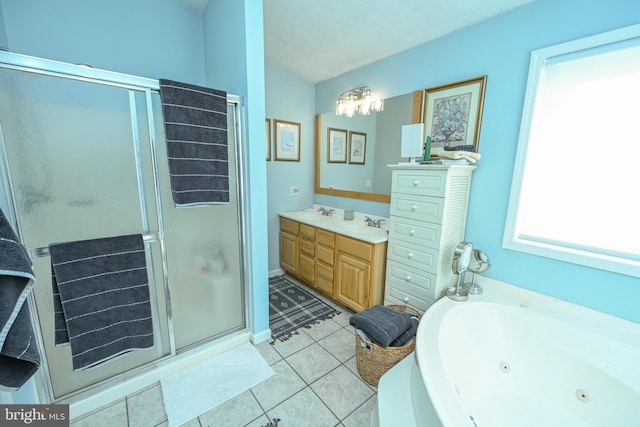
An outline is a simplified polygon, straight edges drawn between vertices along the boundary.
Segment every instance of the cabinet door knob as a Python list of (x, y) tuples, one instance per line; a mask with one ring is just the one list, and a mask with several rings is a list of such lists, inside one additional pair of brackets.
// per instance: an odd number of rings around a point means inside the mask
[(417, 205), (412, 205), (411, 208), (412, 211), (416, 211), (417, 209)]
[(420, 185), (419, 184), (420, 181), (418, 180), (414, 180), (413, 183), (414, 186)]
[(409, 231), (409, 235), (413, 236), (414, 234), (415, 236), (415, 231), (416, 230), (412, 229)]
[(407, 254), (407, 256), (410, 260), (411, 259), (414, 257), (414, 254), (410, 252), (410, 253)]
[(409, 301), (409, 297), (405, 297), (404, 300), (405, 303), (408, 303)]
[(406, 281), (409, 282), (411, 281), (411, 276), (409, 275), (406, 276)]

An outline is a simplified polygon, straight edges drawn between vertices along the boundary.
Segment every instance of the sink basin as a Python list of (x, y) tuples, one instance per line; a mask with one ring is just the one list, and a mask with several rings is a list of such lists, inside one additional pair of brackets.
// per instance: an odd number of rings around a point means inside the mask
[(294, 215), (300, 219), (317, 220), (327, 220), (331, 218), (323, 215), (319, 212), (311, 211), (305, 211), (303, 212), (298, 212)]
[(344, 222), (339, 224), (339, 227), (349, 232), (357, 234), (376, 234), (385, 232), (382, 229), (368, 226), (364, 223), (355, 222), (355, 223)]

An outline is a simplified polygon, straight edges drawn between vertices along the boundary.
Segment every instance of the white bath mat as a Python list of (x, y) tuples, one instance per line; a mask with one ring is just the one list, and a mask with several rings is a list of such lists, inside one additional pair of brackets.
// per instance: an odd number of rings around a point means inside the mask
[(165, 408), (167, 414), (169, 427), (179, 426), (201, 415), (228, 400), (238, 395), (274, 375), (274, 371), (250, 343), (245, 343), (238, 347), (175, 373), (161, 380), (161, 384)]

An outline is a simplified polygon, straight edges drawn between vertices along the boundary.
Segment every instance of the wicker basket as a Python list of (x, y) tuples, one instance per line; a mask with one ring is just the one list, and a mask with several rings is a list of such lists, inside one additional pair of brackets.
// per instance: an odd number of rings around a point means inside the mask
[[(409, 354), (415, 350), (415, 339), (403, 346), (399, 347), (381, 347), (355, 333), (356, 356), (357, 368), (359, 373), (363, 380), (377, 388), (380, 377)], [(419, 312), (410, 307), (402, 305), (388, 305), (386, 306), (398, 311), (407, 312), (414, 314), (420, 319), (421, 316)], [(368, 346), (362, 346), (363, 342)]]

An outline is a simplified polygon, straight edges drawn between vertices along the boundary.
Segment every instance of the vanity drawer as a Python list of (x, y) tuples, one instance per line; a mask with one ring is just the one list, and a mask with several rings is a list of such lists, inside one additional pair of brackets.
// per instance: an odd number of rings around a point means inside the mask
[(387, 269), (387, 285), (391, 281), (394, 283), (399, 283), (411, 288), (420, 289), (429, 297), (435, 297), (434, 292), (437, 276), (396, 262), (392, 260), (388, 262)]
[(315, 227), (300, 223), (299, 226), (299, 234), (302, 238), (315, 242), (316, 231)]
[(437, 274), (438, 251), (434, 249), (430, 249), (422, 246), (404, 242), (399, 240), (391, 239), (388, 243), (388, 259), (390, 259), (430, 273)]
[(334, 264), (334, 253), (333, 249), (321, 246), (317, 246), (317, 260), (331, 266), (335, 265)]
[(394, 194), (391, 201), (390, 211), (392, 216), (395, 215), (413, 219), (442, 224), (444, 205), (445, 199), (436, 197), (418, 196), (412, 195)]
[(337, 238), (337, 247), (339, 251), (346, 253), (366, 261), (371, 261), (373, 257), (373, 245), (365, 242), (338, 235)]
[(389, 227), (389, 241), (396, 239), (429, 248), (438, 249), (440, 245), (441, 233), (441, 225), (433, 223), (429, 223), (408, 219), (395, 217), (391, 217)]
[(439, 171), (431, 171), (427, 174), (422, 171), (400, 171), (394, 171), (392, 178), (392, 194), (397, 193), (404, 193), (409, 194), (430, 196), (443, 197), (445, 193), (447, 172), (445, 170)]
[(333, 248), (335, 247), (335, 233), (320, 229), (317, 229), (316, 233), (317, 243), (328, 247)]
[(334, 269), (325, 266), (320, 264), (316, 264), (316, 273), (315, 286), (320, 290), (330, 295), (334, 294), (333, 293), (334, 277)]
[(315, 256), (315, 246), (314, 242), (310, 242), (306, 240), (300, 238), (299, 245), (300, 252), (312, 258), (316, 257)]
[(297, 236), (298, 234), (298, 228), (299, 224), (298, 222), (281, 217), (280, 220), (280, 230)]

